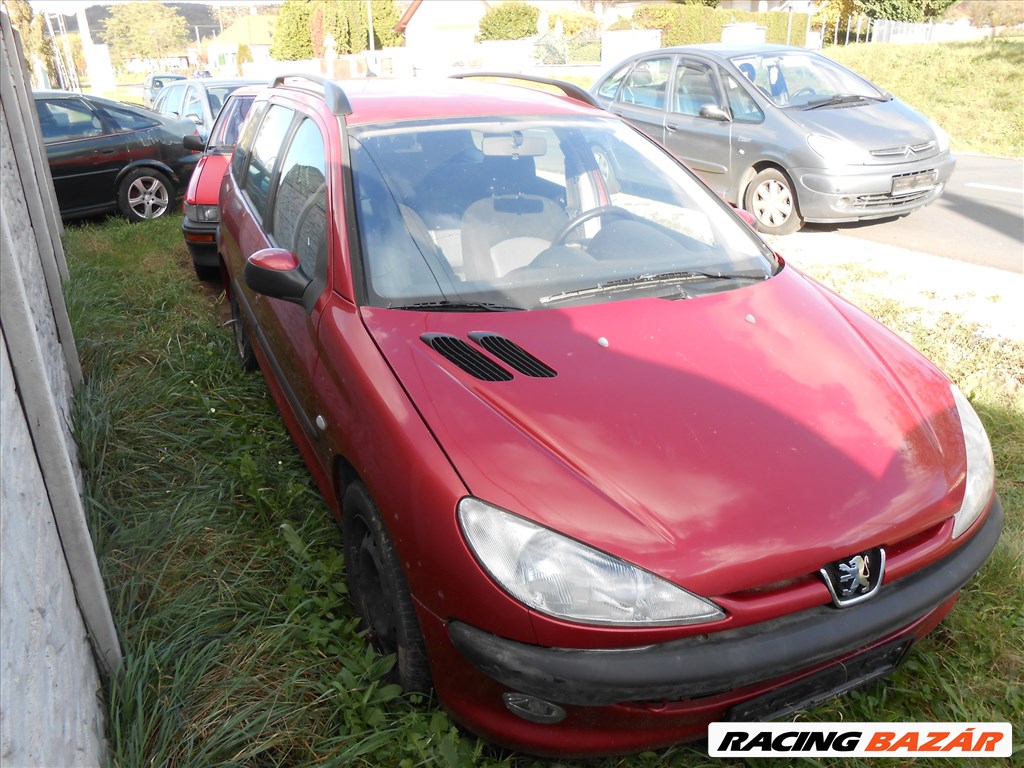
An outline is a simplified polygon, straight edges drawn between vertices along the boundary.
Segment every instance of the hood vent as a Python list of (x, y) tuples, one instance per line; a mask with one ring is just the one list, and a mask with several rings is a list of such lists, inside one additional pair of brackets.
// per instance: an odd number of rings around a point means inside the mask
[(487, 357), (467, 342), (457, 337), (445, 334), (423, 334), (420, 339), (445, 358), (469, 374), (481, 380), (495, 382), (513, 380), (513, 375)]
[(474, 332), (469, 334), (470, 338), (490, 353), (517, 371), (527, 376), (539, 378), (548, 378), (557, 376), (556, 371), (527, 352), (515, 343), (504, 337), (493, 333)]

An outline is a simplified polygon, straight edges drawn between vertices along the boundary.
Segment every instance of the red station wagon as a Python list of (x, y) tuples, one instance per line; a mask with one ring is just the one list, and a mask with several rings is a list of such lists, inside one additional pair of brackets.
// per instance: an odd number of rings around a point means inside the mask
[(781, 718), (887, 674), (941, 620), (996, 545), (1002, 524), (988, 437), (971, 404), (943, 374), (894, 334), (780, 258), (730, 208), (672, 156), (566, 83), (563, 95), (470, 80), (344, 83), (289, 75), (255, 99), (223, 184), (219, 240), (240, 360), (260, 367), (305, 460), (342, 528), (349, 593), (375, 647), (398, 658), (392, 674), (409, 691), (433, 690), (456, 720), (490, 741), (528, 752), (556, 755), (623, 753), (704, 737), (709, 721)]

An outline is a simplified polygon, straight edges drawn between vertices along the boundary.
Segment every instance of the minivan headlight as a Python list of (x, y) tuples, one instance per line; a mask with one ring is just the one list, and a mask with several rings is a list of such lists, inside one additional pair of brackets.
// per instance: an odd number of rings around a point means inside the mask
[(842, 140), (819, 134), (812, 134), (807, 137), (807, 143), (814, 152), (826, 160), (828, 165), (857, 165), (864, 164), (867, 159), (867, 153), (859, 147), (848, 141)]
[(967, 467), (964, 496), (961, 507), (954, 517), (953, 538), (957, 538), (971, 527), (987, 507), (994, 491), (994, 461), (990, 443), (986, 432), (976, 412), (967, 399), (955, 385), (950, 385), (959, 416), (965, 443)]
[(929, 119), (928, 121), (935, 135), (937, 143), (937, 147), (940, 152), (948, 151), (950, 147), (950, 141), (948, 133), (936, 123)]
[(458, 504), (459, 523), (472, 552), (490, 575), (503, 589), (530, 608), (558, 618), (589, 624), (625, 626), (682, 625), (714, 621), (724, 618), (725, 612), (710, 601), (693, 594), (649, 572), (475, 498), (465, 497)]

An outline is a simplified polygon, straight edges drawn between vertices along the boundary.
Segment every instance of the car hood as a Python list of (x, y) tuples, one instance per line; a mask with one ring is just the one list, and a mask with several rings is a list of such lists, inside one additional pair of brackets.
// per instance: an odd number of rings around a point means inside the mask
[[(808, 110), (791, 109), (786, 111), (787, 115), (810, 132), (848, 141), (868, 151), (911, 145), (919, 145), (936, 140), (935, 133), (928, 121), (912, 108), (894, 98), (885, 102), (865, 102)], [(888, 162), (903, 162), (906, 158), (902, 156), (889, 158)], [(939, 154), (937, 146), (930, 154)], [(914, 155), (914, 160), (928, 155)]]
[[(965, 467), (962, 437), (947, 379), (907, 345), (817, 284), (789, 267), (767, 282), (690, 300), (638, 299), (562, 309), (499, 313), (442, 313), (364, 308), (364, 323), (471, 494), (655, 572), (703, 595), (721, 595), (814, 573), (825, 563), (879, 544), (893, 544), (955, 514)], [(555, 376), (523, 375), (504, 362), (510, 381), (483, 381), (436, 352), (421, 337), (437, 333), (467, 342), (470, 356), (485, 355), (468, 334), (482, 331), (502, 336), (551, 368)]]

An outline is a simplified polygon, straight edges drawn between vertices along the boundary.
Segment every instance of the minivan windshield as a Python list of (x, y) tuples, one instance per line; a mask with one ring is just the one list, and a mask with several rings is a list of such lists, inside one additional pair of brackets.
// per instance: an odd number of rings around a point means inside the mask
[(767, 55), (749, 54), (732, 57), (731, 61), (754, 86), (778, 106), (808, 109), (890, 100), (889, 96), (867, 81), (826, 58), (810, 52), (796, 51), (792, 52), (773, 52)]
[(601, 302), (639, 296), (686, 298), (737, 288), (770, 277), (780, 267), (773, 253), (723, 202), (665, 152), (617, 119), (544, 116), (399, 123), (349, 128), (361, 256), (369, 303), (375, 306), (435, 311), (498, 311)]

